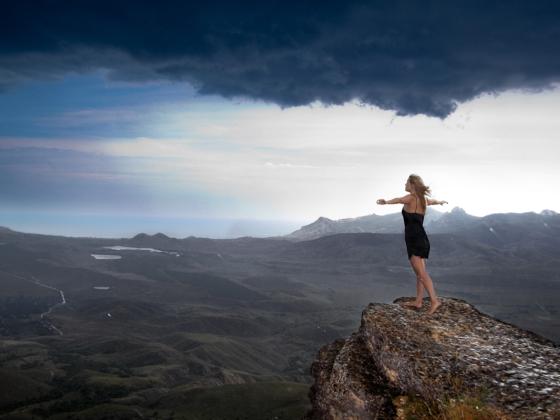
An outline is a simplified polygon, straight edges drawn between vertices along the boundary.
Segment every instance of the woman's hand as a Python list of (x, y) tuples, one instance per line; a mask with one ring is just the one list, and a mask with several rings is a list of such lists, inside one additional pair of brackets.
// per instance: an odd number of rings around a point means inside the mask
[(378, 199), (377, 202), (377, 204), (383, 205), (386, 204), (386, 200), (384, 199)]
[(443, 199), (440, 203), (440, 205), (447, 204), (448, 204), (448, 202), (444, 200)]

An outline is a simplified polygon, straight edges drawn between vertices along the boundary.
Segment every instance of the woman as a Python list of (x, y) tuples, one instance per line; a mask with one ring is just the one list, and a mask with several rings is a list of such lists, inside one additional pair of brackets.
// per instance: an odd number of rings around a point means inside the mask
[(405, 306), (421, 309), (423, 301), (424, 287), (426, 288), (430, 297), (431, 304), (428, 314), (433, 314), (441, 305), (434, 289), (432, 280), (425, 268), (425, 259), (429, 257), (430, 245), (429, 240), (423, 226), (423, 221), (427, 206), (438, 204), (442, 205), (448, 202), (427, 198), (426, 195), (431, 195), (430, 187), (424, 185), (422, 178), (415, 174), (410, 174), (405, 185), (405, 190), (411, 193), (405, 196), (389, 200), (381, 199), (376, 200), (378, 205), (404, 203), (402, 211), (403, 218), (405, 226), (405, 239), (409, 261), (417, 277), (417, 295), (415, 301), (402, 303)]

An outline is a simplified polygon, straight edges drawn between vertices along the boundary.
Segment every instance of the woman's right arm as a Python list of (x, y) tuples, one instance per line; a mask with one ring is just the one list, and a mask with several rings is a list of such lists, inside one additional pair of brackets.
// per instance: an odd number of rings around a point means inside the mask
[(390, 200), (380, 199), (377, 200), (377, 204), (407, 204), (410, 200), (410, 194), (405, 196), (391, 199)]

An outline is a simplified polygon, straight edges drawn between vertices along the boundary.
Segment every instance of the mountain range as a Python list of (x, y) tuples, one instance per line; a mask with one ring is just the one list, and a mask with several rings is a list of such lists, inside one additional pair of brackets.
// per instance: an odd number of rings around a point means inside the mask
[[(532, 212), (520, 213), (498, 213), (479, 217), (467, 214), (461, 207), (454, 207), (450, 212), (441, 212), (429, 206), (424, 218), (424, 227), (428, 233), (446, 233), (472, 231), (487, 231), (494, 234), (496, 229), (503, 230), (514, 225), (519, 229), (547, 229), (548, 221), (554, 220), (559, 214), (552, 210), (544, 210), (539, 213)], [(352, 218), (334, 220), (324, 217), (320, 217), (314, 222), (286, 235), (276, 236), (279, 238), (293, 240), (307, 240), (338, 233), (359, 233), (363, 232), (380, 233), (400, 233), (404, 231), (402, 213), (392, 213), (387, 215), (378, 215), (374, 214)]]
[[(203, 419), (235, 417), (288, 419), (301, 417), (311, 406), (307, 395), (312, 379), (309, 369), (319, 347), (351, 334), (360, 322), (361, 311), (372, 301), (390, 303), (398, 296), (414, 296), (416, 279), (406, 257), (401, 214), (332, 221), (323, 218), (283, 237), (218, 239), (197, 237), (173, 238), (161, 233), (153, 235), (142, 233), (129, 238), (85, 238), (15, 232), (7, 228), (0, 228), (0, 376), (0, 418), (122, 418), (179, 418), (188, 414)], [(455, 207), (449, 214), (428, 210), (425, 226), (433, 249), (426, 265), (440, 296), (464, 299), (489, 315), (560, 342), (560, 273), (560, 215), (554, 212), (493, 214), (478, 219)], [(360, 227), (371, 231), (344, 231)]]

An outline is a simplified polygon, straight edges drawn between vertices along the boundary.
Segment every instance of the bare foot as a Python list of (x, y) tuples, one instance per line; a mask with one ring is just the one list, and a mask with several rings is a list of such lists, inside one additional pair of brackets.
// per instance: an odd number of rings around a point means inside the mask
[(406, 307), (413, 307), (417, 309), (420, 309), (422, 306), (422, 302), (411, 301), (407, 301), (402, 304), (402, 305)]
[(441, 306), (441, 302), (439, 300), (434, 303), (432, 301), (432, 303), (429, 310), (428, 310), (427, 314), (431, 315), (432, 314)]

